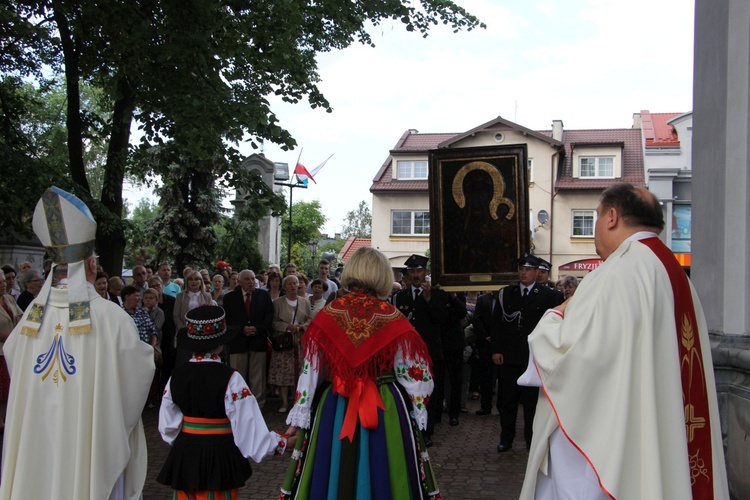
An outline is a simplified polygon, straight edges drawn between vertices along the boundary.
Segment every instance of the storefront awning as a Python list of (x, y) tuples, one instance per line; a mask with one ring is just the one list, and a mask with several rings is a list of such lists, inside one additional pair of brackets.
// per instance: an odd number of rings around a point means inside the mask
[[(569, 262), (558, 267), (558, 271), (577, 271), (590, 272), (597, 268), (603, 261), (597, 257), (592, 259), (585, 259)], [(675, 257), (682, 267), (691, 267), (691, 253), (674, 253)]]
[(597, 257), (592, 259), (584, 259), (570, 262), (562, 265), (558, 267), (558, 271), (583, 271), (588, 272), (592, 271), (598, 267), (603, 261)]
[(690, 267), (691, 265), (691, 254), (689, 253), (674, 253), (675, 258), (676, 258), (682, 267)]

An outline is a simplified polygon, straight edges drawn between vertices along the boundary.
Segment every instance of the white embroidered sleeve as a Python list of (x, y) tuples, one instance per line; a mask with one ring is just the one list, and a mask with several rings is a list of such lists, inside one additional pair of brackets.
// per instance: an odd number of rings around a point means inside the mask
[(405, 358), (401, 349), (399, 347), (394, 360), (394, 369), (397, 380), (405, 389), (411, 400), (414, 411), (414, 417), (420, 429), (422, 430), (426, 429), (427, 419), (427, 412), (426, 405), (430, 395), (434, 387), (434, 383), (429, 365), (425, 359), (413, 359)]
[(255, 463), (260, 463), (265, 457), (275, 454), (282, 454), (286, 447), (286, 439), (275, 432), (269, 430), (266, 424), (257, 401), (240, 374), (234, 371), (227, 386), (224, 400), (226, 414), (230, 421), (235, 443), (244, 457), (252, 459)]
[(172, 401), (170, 388), (171, 382), (171, 377), (166, 384), (160, 408), (158, 428), (163, 440), (171, 446), (173, 442), (181, 431), (183, 415), (178, 406)]
[(310, 426), (312, 401), (318, 382), (319, 376), (320, 358), (315, 365), (319, 368), (314, 368), (311, 364), (309, 360), (305, 357), (298, 382), (295, 398), (295, 403), (289, 414), (286, 423), (295, 427), (308, 429)]

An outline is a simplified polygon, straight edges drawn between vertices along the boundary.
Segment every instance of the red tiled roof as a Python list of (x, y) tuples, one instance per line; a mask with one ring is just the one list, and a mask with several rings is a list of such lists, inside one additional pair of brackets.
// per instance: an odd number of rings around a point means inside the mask
[(458, 135), (454, 133), (429, 133), (421, 134), (414, 130), (407, 130), (401, 137), (386, 159), (385, 163), (381, 167), (374, 178), (370, 191), (386, 192), (391, 191), (426, 191), (428, 188), (428, 180), (398, 180), (393, 178), (393, 155), (401, 153), (427, 152), (432, 149), (436, 149), (438, 144)]
[(646, 146), (662, 147), (679, 146), (680, 142), (676, 132), (673, 126), (669, 122), (676, 117), (683, 113), (651, 113), (647, 110), (641, 110), (641, 119), (643, 132), (643, 136)]
[(440, 143), (455, 137), (460, 134), (452, 133), (431, 133), (417, 134), (410, 134), (401, 140), (391, 152), (400, 152), (423, 151), (437, 148)]
[[(645, 187), (643, 156), (641, 146), (641, 129), (601, 129), (597, 130), (564, 130), (565, 158), (558, 175), (556, 189), (605, 189), (613, 184), (620, 182), (628, 182), (641, 187)], [(618, 145), (622, 147), (621, 177), (614, 179), (581, 179), (572, 177), (572, 154), (574, 147), (584, 145)]]
[(370, 190), (372, 192), (407, 191), (426, 191), (428, 188), (428, 180), (403, 180), (393, 179), (392, 169), (393, 165), (392, 157), (390, 155), (384, 165), (383, 165), (373, 181)]
[(371, 247), (371, 238), (357, 238), (353, 236), (348, 238), (344, 245), (339, 253), (340, 260), (345, 263), (346, 263), (356, 250), (363, 247)]
[(450, 137), (440, 144), (440, 147), (449, 147), (465, 138), (473, 136), (477, 133), (482, 131), (499, 130), (505, 130), (509, 129), (519, 132), (525, 136), (530, 136), (549, 143), (552, 147), (558, 147), (562, 146), (562, 142), (553, 139), (551, 133), (547, 134), (532, 130), (498, 116), (494, 119), (489, 121), (461, 134), (454, 134), (454, 137)]
[[(557, 176), (556, 189), (604, 189), (617, 182), (630, 182), (637, 186), (645, 186), (643, 157), (640, 129), (600, 129), (596, 130), (567, 130), (563, 131), (564, 159)], [(452, 140), (456, 140), (465, 134), (434, 133), (421, 134), (414, 130), (407, 130), (401, 137), (374, 178), (370, 190), (372, 192), (423, 192), (428, 190), (428, 180), (414, 180), (402, 181), (393, 179), (393, 155), (401, 153), (426, 152)], [(618, 145), (623, 148), (621, 177), (616, 179), (580, 179), (572, 177), (572, 152), (574, 147), (583, 145)], [(531, 131), (538, 137), (548, 137), (551, 145), (561, 144), (552, 139), (552, 130), (542, 131)], [(493, 123), (506, 120), (499, 118), (488, 123)]]

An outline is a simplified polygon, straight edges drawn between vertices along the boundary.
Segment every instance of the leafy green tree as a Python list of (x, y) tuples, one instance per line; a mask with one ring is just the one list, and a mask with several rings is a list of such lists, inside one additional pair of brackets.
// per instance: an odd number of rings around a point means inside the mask
[[(145, 0), (91, 2), (84, 0), (17, 0), (4, 3), (0, 10), (0, 70), (3, 74), (41, 77), (45, 67), (64, 75), (67, 94), (65, 116), (69, 174), (78, 195), (88, 202), (98, 221), (97, 244), (103, 266), (109, 273), (118, 273), (125, 245), (122, 186), (128, 168), (139, 177), (162, 176), (165, 198), (163, 213), (183, 209), (191, 237), (200, 237), (192, 244), (212, 246), (211, 225), (218, 221), (218, 211), (211, 216), (203, 210), (218, 210), (217, 204), (207, 198), (214, 180), (227, 178), (240, 164), (238, 143), (248, 140), (254, 147), (266, 140), (292, 149), (296, 142), (279, 123), (267, 99), (272, 94), (294, 104), (306, 99), (311, 107), (332, 110), (318, 87), (316, 53), (347, 47), (356, 40), (373, 46), (366, 27), (390, 19), (402, 22), (408, 30), (425, 34), (438, 23), (448, 24), (455, 30), (475, 28), (480, 22), (450, 0), (363, 0), (358, 2), (291, 0), (287, 1)], [(84, 143), (91, 127), (81, 104), (81, 87), (89, 82), (105, 90), (107, 152), (100, 198), (94, 200), (84, 161)], [(179, 259), (202, 259), (203, 250), (194, 255), (187, 240), (170, 249), (189, 252)], [(142, 135), (139, 145), (131, 145), (131, 127), (137, 123)], [(165, 161), (152, 162), (154, 148)], [(176, 213), (164, 220), (180, 220)], [(194, 225), (209, 223), (201, 229)]]
[[(299, 201), (293, 204), (292, 209), (292, 217), (291, 240), (292, 244), (291, 261), (298, 264), (304, 263), (309, 261), (309, 252), (307, 249), (309, 241), (320, 237), (320, 228), (325, 225), (327, 219), (322, 212), (322, 207), (318, 199), (310, 202)], [(286, 259), (288, 254), (290, 229), (289, 224), (289, 211), (287, 206), (282, 219), (282, 259)]]
[(352, 236), (359, 238), (370, 238), (372, 231), (372, 214), (368, 205), (363, 199), (358, 205), (357, 209), (347, 212), (346, 217), (344, 220), (345, 224), (342, 233), (343, 238), (348, 238)]
[[(66, 94), (63, 84), (53, 80), (45, 81), (36, 86), (13, 75), (0, 79), (0, 154), (11, 170), (0, 179), (0, 188), (4, 194), (0, 199), (0, 211), (8, 216), (0, 219), (0, 229), (27, 235), (31, 234), (30, 220), (37, 200), (43, 191), (53, 184), (69, 190), (74, 188), (68, 174), (68, 164), (64, 115)], [(82, 105), (92, 125), (83, 150), (87, 176), (95, 180), (100, 174), (105, 156), (104, 143), (99, 129), (93, 126), (93, 122), (100, 121), (98, 102), (100, 90), (87, 85), (82, 87)]]
[(220, 221), (220, 192), (215, 185), (211, 173), (198, 170), (183, 172), (175, 165), (172, 175), (163, 178), (165, 184), (156, 190), (161, 198), (159, 213), (153, 224), (156, 240), (157, 260), (165, 260), (167, 256), (174, 257), (174, 267), (181, 273), (185, 266), (190, 266), (196, 268), (211, 267), (217, 237), (212, 227)]
[(156, 220), (160, 211), (160, 207), (146, 199), (142, 199), (134, 208), (132, 213), (128, 219), (125, 232), (127, 242), (124, 262), (126, 267), (132, 268), (134, 265), (154, 264), (156, 255), (155, 246), (156, 239), (154, 235), (154, 228)]

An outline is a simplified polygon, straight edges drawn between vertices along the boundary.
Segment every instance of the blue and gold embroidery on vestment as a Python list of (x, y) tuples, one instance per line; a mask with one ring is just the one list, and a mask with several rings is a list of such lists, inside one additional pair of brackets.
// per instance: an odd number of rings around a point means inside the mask
[(42, 374), (42, 382), (51, 374), (53, 381), (57, 386), (60, 380), (67, 382), (67, 375), (74, 375), (77, 370), (75, 366), (75, 358), (66, 352), (61, 334), (63, 328), (59, 323), (55, 328), (55, 336), (48, 351), (38, 356), (36, 365), (34, 367), (34, 374)]
[[(86, 300), (81, 302), (74, 302), (69, 305), (69, 320), (71, 325), (77, 321), (88, 320), (90, 316), (90, 303)], [(91, 332), (90, 324), (80, 326), (69, 326), (68, 330), (70, 335), (86, 334)]]
[(42, 196), (48, 231), (53, 246), (68, 245), (68, 240), (59, 197), (57, 193), (51, 190), (47, 190)]
[[(30, 311), (26, 319), (28, 325), (24, 325), (20, 331), (21, 335), (37, 338), (38, 333), (44, 314), (44, 307), (38, 303), (32, 303)], [(33, 326), (27, 326), (32, 322)]]

